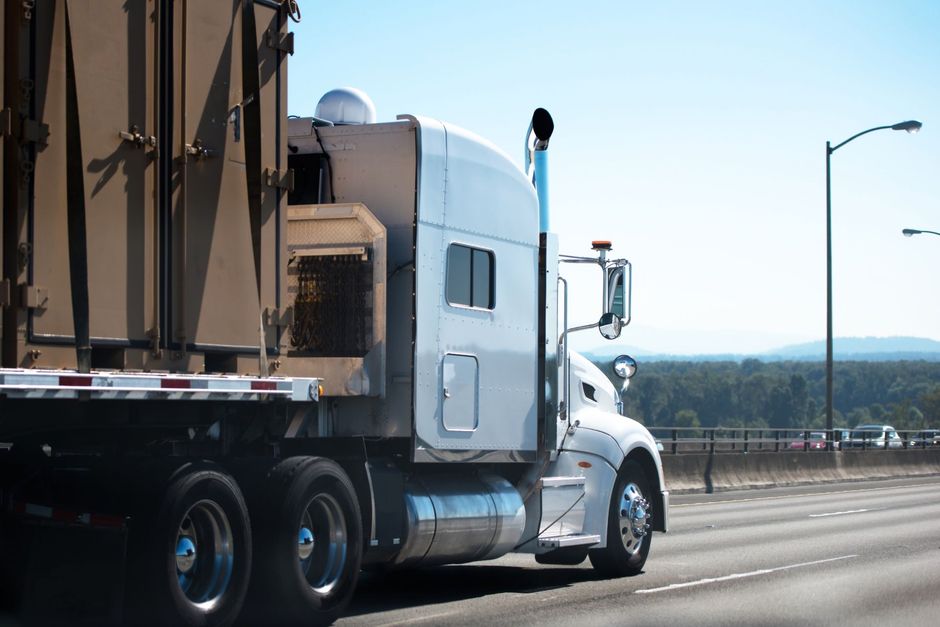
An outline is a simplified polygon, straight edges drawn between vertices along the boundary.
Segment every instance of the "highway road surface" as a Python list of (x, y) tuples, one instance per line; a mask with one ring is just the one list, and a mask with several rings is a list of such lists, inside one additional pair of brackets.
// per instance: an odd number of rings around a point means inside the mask
[(364, 576), (351, 606), (337, 625), (566, 625), (760, 625), (940, 625), (940, 476), (673, 497), (669, 534), (654, 534), (651, 554), (643, 574), (627, 579), (604, 579), (596, 576), (587, 561), (578, 566), (541, 566), (531, 556), (513, 555), (493, 561), (415, 571)]

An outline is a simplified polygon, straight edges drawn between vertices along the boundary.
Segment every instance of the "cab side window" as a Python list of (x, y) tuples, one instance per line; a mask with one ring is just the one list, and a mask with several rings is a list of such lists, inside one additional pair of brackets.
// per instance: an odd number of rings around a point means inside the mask
[(495, 308), (494, 257), (493, 252), (458, 244), (451, 244), (448, 249), (447, 259), (446, 298), (449, 304), (466, 306), (491, 310)]

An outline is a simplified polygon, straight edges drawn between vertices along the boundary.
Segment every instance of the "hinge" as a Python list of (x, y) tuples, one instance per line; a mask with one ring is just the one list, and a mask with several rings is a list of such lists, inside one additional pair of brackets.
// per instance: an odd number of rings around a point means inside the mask
[(264, 172), (264, 179), (266, 184), (271, 187), (283, 189), (290, 191), (294, 191), (294, 169), (288, 169), (284, 172), (280, 172), (274, 169), (266, 168)]
[(12, 110), (9, 108), (4, 108), (0, 113), (0, 136), (6, 137), (7, 136), (12, 136)]
[(9, 279), (5, 279), (0, 282), (0, 307), (8, 307), (12, 304), (11, 301), (11, 294), (10, 283)]
[(282, 34), (272, 29), (268, 29), (266, 39), (268, 47), (293, 55), (294, 51), (294, 33), (290, 32)]

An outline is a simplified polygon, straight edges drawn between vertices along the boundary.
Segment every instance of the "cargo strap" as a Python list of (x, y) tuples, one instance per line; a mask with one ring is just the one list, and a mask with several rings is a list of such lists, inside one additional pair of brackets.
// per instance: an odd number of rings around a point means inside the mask
[(66, 29), (66, 176), (68, 240), (69, 269), (73, 319), (77, 359), (77, 370), (81, 373), (90, 373), (91, 355), (89, 311), (89, 293), (87, 259), (87, 234), (83, 159), (72, 38), (70, 22), (70, 4), (67, 0), (65, 17)]
[(268, 370), (262, 300), (261, 263), (262, 165), (260, 86), (257, 32), (254, 5), (254, 0), (242, 0), (242, 77), (243, 97), (242, 112), (244, 123), (246, 176), (249, 207), (249, 217), (259, 310), (259, 366), (261, 376), (267, 376)]

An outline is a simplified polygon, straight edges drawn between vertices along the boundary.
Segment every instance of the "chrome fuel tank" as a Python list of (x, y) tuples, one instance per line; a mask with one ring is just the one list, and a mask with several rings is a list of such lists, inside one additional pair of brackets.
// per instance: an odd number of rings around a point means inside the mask
[(494, 475), (465, 477), (443, 476), (411, 477), (405, 485), (406, 527), (405, 542), (394, 562), (396, 566), (408, 568), (453, 563), (460, 563), (496, 558), (512, 550), (520, 541), (525, 525), (525, 508), (520, 494), (507, 480)]

